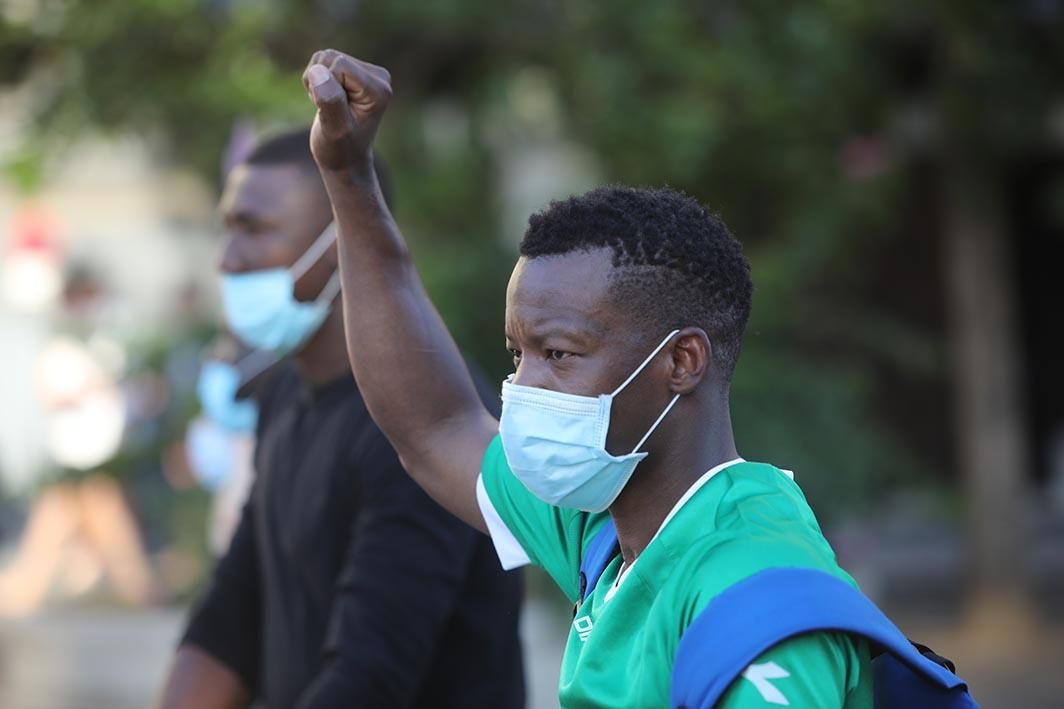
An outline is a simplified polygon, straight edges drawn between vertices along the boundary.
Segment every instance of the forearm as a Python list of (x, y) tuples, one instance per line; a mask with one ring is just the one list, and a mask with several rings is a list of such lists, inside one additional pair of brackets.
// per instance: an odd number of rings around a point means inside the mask
[(392, 94), (388, 71), (330, 49), (314, 53), (303, 80), (318, 110), (311, 133), (311, 148), (333, 205), (338, 231), (342, 294), (349, 355), (362, 394), (371, 415), (399, 453), (408, 472), (440, 504), (470, 524), (483, 530), (485, 525), (476, 502), (475, 481), (484, 450), (498, 429), (495, 421), (479, 401), (476, 390), (456, 346), (424, 290), (398, 229), (385, 204), (373, 170), (372, 144), (381, 118)]
[(242, 709), (247, 706), (251, 698), (250, 691), (233, 671), (201, 649), (188, 645), (183, 645), (178, 649), (159, 703), (159, 709)]
[(423, 287), (400, 232), (383, 201), (371, 169), (366, 177), (322, 171), (333, 205), (339, 232), (339, 249), (347, 343), (353, 370), (374, 419), (394, 444), (404, 438), (417, 438), (409, 433), (434, 427), (446, 419), (483, 411), (462, 356)]
[[(399, 453), (407, 469), (430, 495), (477, 528), (482, 525), (474, 500), (476, 464), (497, 426), (483, 405), (456, 344), (427, 295), (401, 235), (380, 194), (372, 169), (365, 176), (340, 175), (322, 170), (333, 206), (339, 233), (339, 249), (345, 329), (351, 365), (371, 415)], [(453, 480), (433, 462), (451, 446), (463, 446), (470, 449), (450, 451), (451, 460), (472, 459), (466, 479)], [(455, 491), (468, 483), (469, 490), (456, 495)]]

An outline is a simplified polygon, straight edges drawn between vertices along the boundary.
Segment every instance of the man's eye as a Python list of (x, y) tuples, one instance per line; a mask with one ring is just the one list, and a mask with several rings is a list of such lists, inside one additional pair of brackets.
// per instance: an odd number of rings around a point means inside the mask
[(549, 360), (559, 361), (571, 356), (571, 353), (559, 350), (547, 350), (546, 355)]
[(238, 230), (249, 235), (255, 235), (263, 231), (262, 225), (259, 221), (245, 217), (237, 217), (232, 223), (231, 228)]
[(521, 351), (514, 348), (506, 348), (516, 362), (521, 358)]

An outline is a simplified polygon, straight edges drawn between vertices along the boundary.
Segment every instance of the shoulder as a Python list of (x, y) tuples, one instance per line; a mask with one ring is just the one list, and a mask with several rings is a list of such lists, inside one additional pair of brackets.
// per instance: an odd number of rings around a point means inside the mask
[(834, 706), (872, 706), (870, 654), (867, 644), (842, 633), (818, 632), (795, 637), (783, 642), (761, 655), (734, 679), (720, 703), (721, 709), (778, 705), (829, 707)]
[(715, 510), (716, 529), (737, 527), (770, 530), (780, 530), (795, 527), (811, 527), (819, 534), (819, 527), (804, 495), (790, 472), (768, 464), (751, 462), (743, 462), (725, 469), (709, 483), (714, 486)]
[(673, 675), (674, 689), (682, 696), (705, 693), (716, 699), (732, 684), (722, 707), (762, 706), (765, 702), (809, 706), (866, 706), (868, 697), (850, 704), (854, 692), (869, 681), (869, 655), (866, 641), (835, 630), (845, 627), (861, 634), (860, 625), (850, 622), (862, 615), (850, 601), (859, 594), (842, 581), (818, 570), (778, 568), (761, 572), (730, 587), (710, 601), (683, 630), (676, 654)]
[(805, 567), (821, 570), (841, 577), (852, 584), (852, 580), (838, 565), (833, 550), (823, 535), (813, 513), (797, 485), (782, 470), (766, 464), (744, 463), (725, 470), (711, 482), (714, 488), (695, 498), (682, 523), (681, 536), (671, 544), (677, 549), (675, 578), (684, 580), (682, 593), (692, 614), (697, 613), (714, 597), (736, 583), (768, 568), (783, 567)]

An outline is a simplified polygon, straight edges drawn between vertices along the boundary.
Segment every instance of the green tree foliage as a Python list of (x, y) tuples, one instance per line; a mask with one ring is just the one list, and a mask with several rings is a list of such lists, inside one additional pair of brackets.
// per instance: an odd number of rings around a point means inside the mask
[(864, 3), (834, 0), (794, 3), (676, 0), (644, 2), (429, 0), (352, 1), (150, 0), (22, 0), (0, 15), (0, 81), (28, 86), (37, 105), (24, 149), (9, 161), (14, 174), (26, 175), (38, 155), (61, 161), (64, 141), (87, 130), (136, 131), (155, 140), (163, 157), (195, 166), (213, 180), (233, 120), (245, 116), (269, 124), (308, 121), (311, 113), (297, 77), (313, 49), (335, 46), (391, 68), (398, 93), (381, 139), (397, 180), (399, 218), (411, 239), (430, 289), (464, 346), (498, 378), (505, 369), (500, 332), (502, 295), (517, 235), (503, 234), (498, 147), (523, 129), (519, 121), (498, 132), (518, 79), (533, 69), (559, 105), (559, 135), (589, 149), (602, 180), (681, 187), (718, 210), (745, 243), (755, 268), (755, 312), (734, 388), (738, 435), (745, 454), (796, 468), (808, 493), (830, 516), (867, 498), (883, 480), (913, 479), (930, 471), (948, 478), (948, 429), (922, 443), (883, 411), (890, 381), (907, 381), (910, 388), (942, 389), (942, 323), (934, 303), (905, 303), (909, 282), (884, 283), (875, 275), (884, 259), (903, 264), (894, 275), (913, 276), (937, 246), (908, 235), (919, 221), (912, 199), (913, 168), (944, 152), (979, 152), (990, 170), (1041, 141), (1053, 100), (1059, 101), (1063, 10), (1059, 2)]

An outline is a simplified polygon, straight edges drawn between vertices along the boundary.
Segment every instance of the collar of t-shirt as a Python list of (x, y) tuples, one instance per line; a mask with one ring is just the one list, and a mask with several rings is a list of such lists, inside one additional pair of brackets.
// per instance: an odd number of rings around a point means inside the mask
[[(713, 467), (692, 484), (676, 503), (664, 519), (647, 546), (651, 545), (678, 512), (692, 497), (715, 476), (726, 469), (734, 465), (745, 462), (744, 458), (738, 457)], [(614, 583), (607, 592), (605, 600), (610, 600), (638, 560), (638, 556), (631, 564), (624, 563)]]

